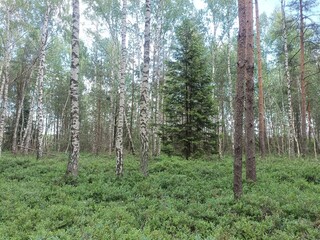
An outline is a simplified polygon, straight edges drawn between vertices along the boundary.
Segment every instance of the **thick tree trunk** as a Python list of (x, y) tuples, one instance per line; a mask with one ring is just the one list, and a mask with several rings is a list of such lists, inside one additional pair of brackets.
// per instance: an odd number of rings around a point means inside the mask
[(140, 164), (141, 170), (144, 175), (148, 175), (149, 148), (148, 124), (148, 106), (149, 102), (148, 97), (148, 92), (149, 84), (148, 80), (149, 76), (150, 50), (150, 25), (151, 5), (150, 0), (146, 0), (146, 13), (145, 18), (144, 49), (144, 60), (143, 73), (141, 85), (140, 111), (140, 130), (141, 152), (141, 159)]
[(235, 199), (239, 199), (242, 194), (242, 158), (243, 136), (243, 120), (244, 98), (244, 81), (246, 77), (246, 14), (246, 0), (238, 0), (239, 31), (238, 36), (238, 51), (237, 70), (236, 93), (235, 99), (234, 128), (234, 182), (233, 187), (234, 195)]
[(259, 144), (261, 156), (263, 159), (265, 156), (265, 121), (264, 100), (263, 84), (262, 73), (262, 59), (261, 55), (260, 36), (260, 22), (259, 15), (258, 0), (255, 0), (255, 5), (256, 25), (256, 41), (257, 47), (258, 67), (258, 76), (259, 96), (259, 101), (258, 99), (259, 105), (258, 103), (259, 109)]
[(71, 67), (70, 90), (71, 109), (70, 144), (71, 148), (70, 149), (69, 161), (67, 166), (66, 175), (76, 177), (78, 174), (78, 166), (80, 146), (79, 137), (79, 130), (80, 126), (79, 117), (79, 96), (78, 89), (79, 67), (79, 35), (80, 21), (79, 0), (73, 0), (72, 3), (73, 8), (72, 21), (72, 46)]
[(40, 53), (39, 62), (38, 80), (38, 98), (37, 119), (37, 159), (41, 159), (43, 155), (43, 130), (44, 126), (43, 107), (43, 83), (44, 79), (45, 63), (46, 52), (45, 50), (48, 34), (48, 24), (49, 20), (50, 6), (48, 6), (46, 11), (45, 14), (44, 21), (41, 34)]
[(302, 0), (299, 1), (300, 15), (300, 71), (301, 91), (301, 142), (301, 152), (304, 157), (307, 153), (307, 144), (306, 123), (306, 85), (305, 78), (304, 74), (305, 70), (304, 66), (305, 62), (304, 57), (305, 53), (304, 48), (304, 24), (303, 17), (304, 19), (303, 12), (303, 7)]
[(253, 31), (253, 5), (252, 0), (247, 0), (246, 11), (247, 24), (246, 41), (247, 48), (246, 51), (246, 73), (247, 71), (246, 80), (246, 140), (246, 179), (255, 182), (256, 180), (256, 173), (255, 150), (254, 122), (254, 60), (254, 51), (253, 40), (254, 36)]
[(121, 48), (121, 62), (120, 67), (121, 65), (120, 74), (120, 82), (119, 105), (119, 109), (117, 125), (116, 148), (116, 172), (117, 176), (122, 176), (123, 174), (123, 131), (124, 119), (125, 97), (125, 85), (126, 63), (126, 58), (127, 54), (126, 45), (126, 27), (127, 5), (127, 0), (123, 0), (122, 13), (122, 22), (121, 33), (122, 37)]

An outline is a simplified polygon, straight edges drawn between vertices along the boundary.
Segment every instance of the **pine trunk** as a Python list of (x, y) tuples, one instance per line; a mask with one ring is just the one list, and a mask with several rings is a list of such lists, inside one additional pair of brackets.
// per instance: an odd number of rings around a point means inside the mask
[(246, 74), (247, 72), (246, 79), (246, 107), (245, 111), (246, 119), (246, 179), (255, 182), (256, 180), (256, 174), (255, 151), (255, 147), (254, 124), (254, 66), (254, 55), (253, 36), (254, 38), (253, 29), (253, 5), (252, 0), (247, 0), (246, 11), (247, 24), (246, 41)]
[(239, 199), (242, 194), (242, 164), (243, 130), (243, 120), (244, 98), (244, 81), (246, 77), (246, 14), (246, 0), (238, 0), (239, 31), (238, 36), (238, 50), (237, 69), (236, 92), (235, 101), (234, 108), (235, 106), (234, 121), (234, 183), (233, 187), (235, 199)]
[(43, 106), (43, 84), (44, 78), (45, 64), (46, 52), (45, 50), (48, 33), (48, 26), (49, 18), (50, 6), (48, 6), (45, 14), (44, 21), (41, 34), (40, 53), (39, 61), (38, 80), (37, 78), (38, 84), (38, 98), (37, 119), (37, 159), (41, 159), (43, 155), (43, 131), (44, 127)]
[(125, 85), (126, 63), (126, 28), (127, 5), (127, 0), (123, 0), (122, 15), (122, 28), (121, 32), (122, 37), (121, 48), (120, 81), (119, 105), (119, 109), (117, 125), (116, 148), (116, 172), (117, 176), (122, 176), (123, 174), (123, 132), (124, 118), (125, 96)]
[(79, 0), (73, 0), (72, 3), (73, 8), (72, 21), (72, 45), (71, 68), (70, 89), (71, 111), (70, 139), (70, 152), (69, 159), (67, 167), (66, 175), (76, 177), (78, 174), (78, 166), (80, 146), (79, 137), (79, 130), (80, 126), (79, 117), (79, 96), (78, 89), (79, 67), (79, 37), (80, 19), (79, 4)]
[(150, 50), (150, 25), (151, 5), (150, 0), (146, 0), (146, 13), (145, 18), (144, 49), (144, 60), (143, 73), (141, 87), (140, 110), (140, 130), (141, 152), (141, 160), (140, 164), (141, 170), (144, 175), (148, 175), (149, 148), (148, 123), (148, 93), (149, 84), (148, 80), (149, 76)]

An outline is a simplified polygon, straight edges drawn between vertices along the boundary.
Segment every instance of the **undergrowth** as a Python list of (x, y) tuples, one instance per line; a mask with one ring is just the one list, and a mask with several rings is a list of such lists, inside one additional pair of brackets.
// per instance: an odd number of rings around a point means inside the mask
[(67, 157), (62, 155), (37, 161), (32, 157), (14, 157), (9, 154), (3, 154), (0, 160), (0, 239), (71, 239), (107, 239), (141, 239), (145, 240), (164, 239), (275, 239), (320, 239), (320, 163), (312, 160), (290, 160), (282, 158), (273, 158), (257, 161), (258, 182), (254, 184), (244, 181), (244, 194), (241, 200), (234, 202), (232, 188), (232, 159), (187, 161), (176, 157), (160, 157), (151, 161), (149, 175), (145, 177), (139, 173), (139, 160), (128, 155), (125, 160), (125, 174), (120, 179), (115, 176), (115, 158), (106, 156), (81, 155), (79, 177), (68, 182), (64, 177)]

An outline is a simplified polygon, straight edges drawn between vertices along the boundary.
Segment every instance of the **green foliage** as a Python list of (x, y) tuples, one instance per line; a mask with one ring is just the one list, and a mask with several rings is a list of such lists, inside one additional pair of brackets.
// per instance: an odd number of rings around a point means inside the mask
[(173, 147), (178, 152), (187, 158), (196, 155), (203, 155), (203, 153), (212, 153), (215, 144), (214, 143), (215, 136), (213, 120), (215, 113), (213, 98), (213, 84), (209, 75), (209, 65), (208, 52), (205, 46), (203, 38), (194, 21), (185, 19), (176, 31), (177, 44), (174, 48), (173, 56), (174, 60), (167, 63), (168, 67), (167, 80), (164, 89), (164, 110), (166, 118), (166, 122), (163, 128), (163, 135), (164, 145), (169, 145), (165, 150), (169, 150)]
[(232, 182), (232, 159), (226, 159), (222, 161), (187, 161), (177, 157), (161, 157), (150, 162), (150, 175), (146, 179), (139, 171), (139, 160), (128, 156), (126, 163), (126, 171), (122, 179), (116, 178), (114, 168), (114, 158), (105, 156), (101, 157), (93, 157), (89, 155), (82, 155), (77, 183), (66, 182), (62, 177), (66, 166), (67, 156), (62, 155), (37, 161), (32, 157), (15, 157), (5, 153), (0, 160), (0, 239), (151, 239), (287, 239), (320, 239), (320, 207), (318, 203), (320, 190), (319, 162), (308, 160), (267, 159), (257, 163), (259, 181), (255, 184), (244, 184), (244, 197), (238, 201), (233, 201)]

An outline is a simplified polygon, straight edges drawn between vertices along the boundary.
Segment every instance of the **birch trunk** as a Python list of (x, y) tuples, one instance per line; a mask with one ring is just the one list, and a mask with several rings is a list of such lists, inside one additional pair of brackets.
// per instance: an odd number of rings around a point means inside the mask
[(11, 19), (10, 10), (11, 9), (7, 8), (6, 13), (6, 36), (5, 43), (4, 64), (4, 73), (3, 78), (1, 83), (0, 96), (1, 105), (0, 120), (0, 157), (1, 155), (3, 146), (4, 130), (5, 119), (7, 110), (8, 95), (9, 77), (10, 79), (9, 72), (11, 57), (11, 51), (10, 53), (11, 45), (10, 23)]
[(140, 111), (140, 130), (141, 152), (141, 159), (140, 164), (141, 170), (144, 175), (148, 175), (149, 148), (148, 123), (148, 86), (149, 82), (148, 81), (149, 76), (150, 50), (150, 35), (151, 5), (150, 0), (146, 0), (146, 13), (145, 18), (144, 49), (144, 60), (143, 73), (141, 85)]
[(45, 51), (48, 34), (48, 26), (49, 18), (50, 6), (48, 6), (45, 13), (44, 22), (42, 27), (41, 38), (39, 59), (39, 63), (38, 78), (37, 77), (38, 85), (38, 98), (37, 119), (37, 159), (41, 159), (43, 155), (43, 130), (44, 126), (43, 107), (43, 83), (44, 79), (45, 63), (46, 51)]
[(117, 176), (122, 176), (123, 174), (123, 132), (124, 118), (125, 96), (125, 84), (126, 62), (126, 57), (127, 53), (126, 46), (126, 28), (127, 6), (127, 0), (123, 0), (122, 13), (122, 26), (121, 33), (122, 37), (121, 48), (120, 80), (119, 105), (119, 109), (117, 125), (116, 148), (116, 172)]
[(294, 141), (296, 140), (295, 125), (293, 115), (292, 95), (291, 94), (291, 83), (292, 83), (290, 75), (289, 66), (288, 42), (287, 37), (287, 31), (286, 22), (285, 11), (284, 9), (285, 5), (284, 0), (281, 0), (282, 21), (283, 29), (284, 48), (285, 58), (285, 72), (287, 84), (288, 104), (289, 105), (288, 110), (288, 116), (289, 124), (288, 133), (289, 137), (288, 148), (289, 157), (292, 157), (294, 154)]
[(79, 67), (79, 37), (80, 19), (79, 4), (79, 0), (73, 0), (72, 3), (73, 7), (72, 22), (72, 45), (71, 68), (70, 89), (71, 111), (70, 139), (70, 150), (69, 161), (67, 167), (66, 175), (76, 177), (78, 174), (78, 166), (80, 146), (79, 137), (79, 129), (80, 125), (79, 120), (79, 96), (78, 89)]

